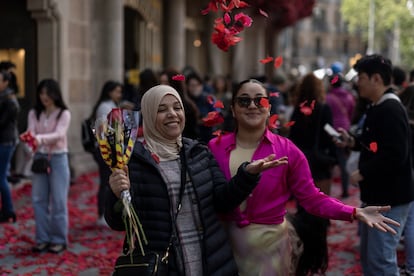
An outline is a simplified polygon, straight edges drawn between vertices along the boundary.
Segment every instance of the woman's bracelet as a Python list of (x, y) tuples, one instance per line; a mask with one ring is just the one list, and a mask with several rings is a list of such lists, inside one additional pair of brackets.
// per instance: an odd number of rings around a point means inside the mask
[(356, 220), (356, 209), (355, 206), (351, 215), (351, 219), (352, 221)]

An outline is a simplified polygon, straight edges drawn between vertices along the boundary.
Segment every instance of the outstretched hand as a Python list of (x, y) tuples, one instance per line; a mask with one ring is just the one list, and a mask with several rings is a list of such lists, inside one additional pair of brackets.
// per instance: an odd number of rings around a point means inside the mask
[(267, 169), (287, 164), (288, 162), (288, 157), (286, 156), (282, 157), (278, 159), (275, 159), (275, 154), (271, 154), (266, 157), (261, 159), (256, 160), (250, 163), (246, 166), (246, 171), (251, 174), (257, 174)]
[(392, 208), (389, 206), (366, 206), (368, 207), (360, 208), (356, 208), (356, 218), (371, 227), (374, 227), (383, 232), (389, 232), (396, 235), (396, 231), (392, 228), (388, 224), (400, 227), (400, 224), (392, 219), (389, 218), (382, 215), (381, 213), (389, 210)]

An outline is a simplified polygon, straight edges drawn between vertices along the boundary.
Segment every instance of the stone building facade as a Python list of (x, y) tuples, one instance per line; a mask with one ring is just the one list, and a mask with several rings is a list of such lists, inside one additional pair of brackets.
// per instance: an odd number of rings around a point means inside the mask
[[(34, 102), (36, 85), (42, 78), (56, 78), (61, 85), (65, 100), (73, 114), (69, 134), (69, 142), (72, 164), (75, 176), (96, 167), (90, 155), (82, 151), (80, 135), (80, 122), (89, 115), (104, 82), (109, 79), (125, 82), (130, 74), (148, 68), (158, 71), (167, 67), (174, 67), (180, 70), (187, 66), (191, 66), (202, 75), (230, 75), (236, 82), (254, 75), (265, 74), (265, 66), (257, 61), (267, 56), (264, 42), (266, 19), (262, 16), (253, 16), (254, 24), (242, 33), (243, 41), (225, 53), (210, 42), (214, 21), (218, 14), (201, 15), (200, 11), (207, 5), (208, 0), (197, 1), (187, 0), (15, 0), (0, 2), (0, 23), (3, 27), (2, 36), (0, 40), (0, 59), (10, 59), (18, 65), (18, 77), (22, 88), (19, 96), (23, 109), (20, 121), (20, 131), (25, 130), (27, 112)], [(287, 70), (300, 64), (313, 64), (322, 55), (328, 62), (339, 57), (345, 59), (360, 47), (342, 28), (343, 24), (337, 20), (340, 1), (320, 0), (317, 5), (324, 13), (326, 22), (316, 24), (314, 19), (307, 19), (281, 33), (273, 34), (277, 46), (276, 53), (284, 56), (285, 62), (282, 68)]]

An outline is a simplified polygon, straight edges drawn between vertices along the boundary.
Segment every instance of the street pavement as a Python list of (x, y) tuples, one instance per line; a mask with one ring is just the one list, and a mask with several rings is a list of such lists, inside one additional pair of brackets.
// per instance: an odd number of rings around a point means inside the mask
[[(79, 275), (83, 276), (110, 275), (112, 271), (114, 262), (122, 247), (123, 233), (114, 231), (105, 226), (101, 226), (97, 224), (96, 197), (98, 185), (98, 177), (96, 171), (78, 178), (70, 188), (69, 201), (69, 213), (70, 221), (68, 250), (58, 255), (50, 253), (34, 254), (30, 250), (34, 243), (34, 225), (33, 212), (31, 204), (31, 184), (29, 180), (23, 181), (19, 184), (12, 186), (12, 191), (15, 207), (17, 211), (17, 223), (0, 224), (0, 276), (11, 275)], [(329, 266), (326, 276), (357, 275), (362, 275), (359, 262), (357, 222), (331, 221), (328, 238), (329, 250)], [(359, 206), (359, 190), (355, 187), (350, 187), (350, 197), (343, 200), (347, 204)], [(331, 195), (338, 198), (341, 193), (339, 180), (333, 181)], [(289, 211), (294, 211), (292, 202), (287, 206)]]

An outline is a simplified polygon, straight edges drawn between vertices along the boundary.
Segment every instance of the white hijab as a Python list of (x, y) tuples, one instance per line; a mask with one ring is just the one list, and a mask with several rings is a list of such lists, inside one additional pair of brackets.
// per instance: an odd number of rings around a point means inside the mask
[[(164, 96), (170, 94), (177, 98), (183, 108), (183, 104), (180, 96), (176, 90), (172, 87), (167, 85), (157, 85), (147, 91), (142, 98), (141, 103), (141, 112), (143, 120), (143, 134), (147, 149), (152, 153), (156, 154), (161, 161), (175, 160), (175, 159), (179, 158), (179, 153), (182, 146), (182, 134), (174, 140), (167, 139), (161, 135), (159, 131), (155, 128), (159, 104)], [(182, 126), (181, 132), (183, 131), (184, 125)]]

